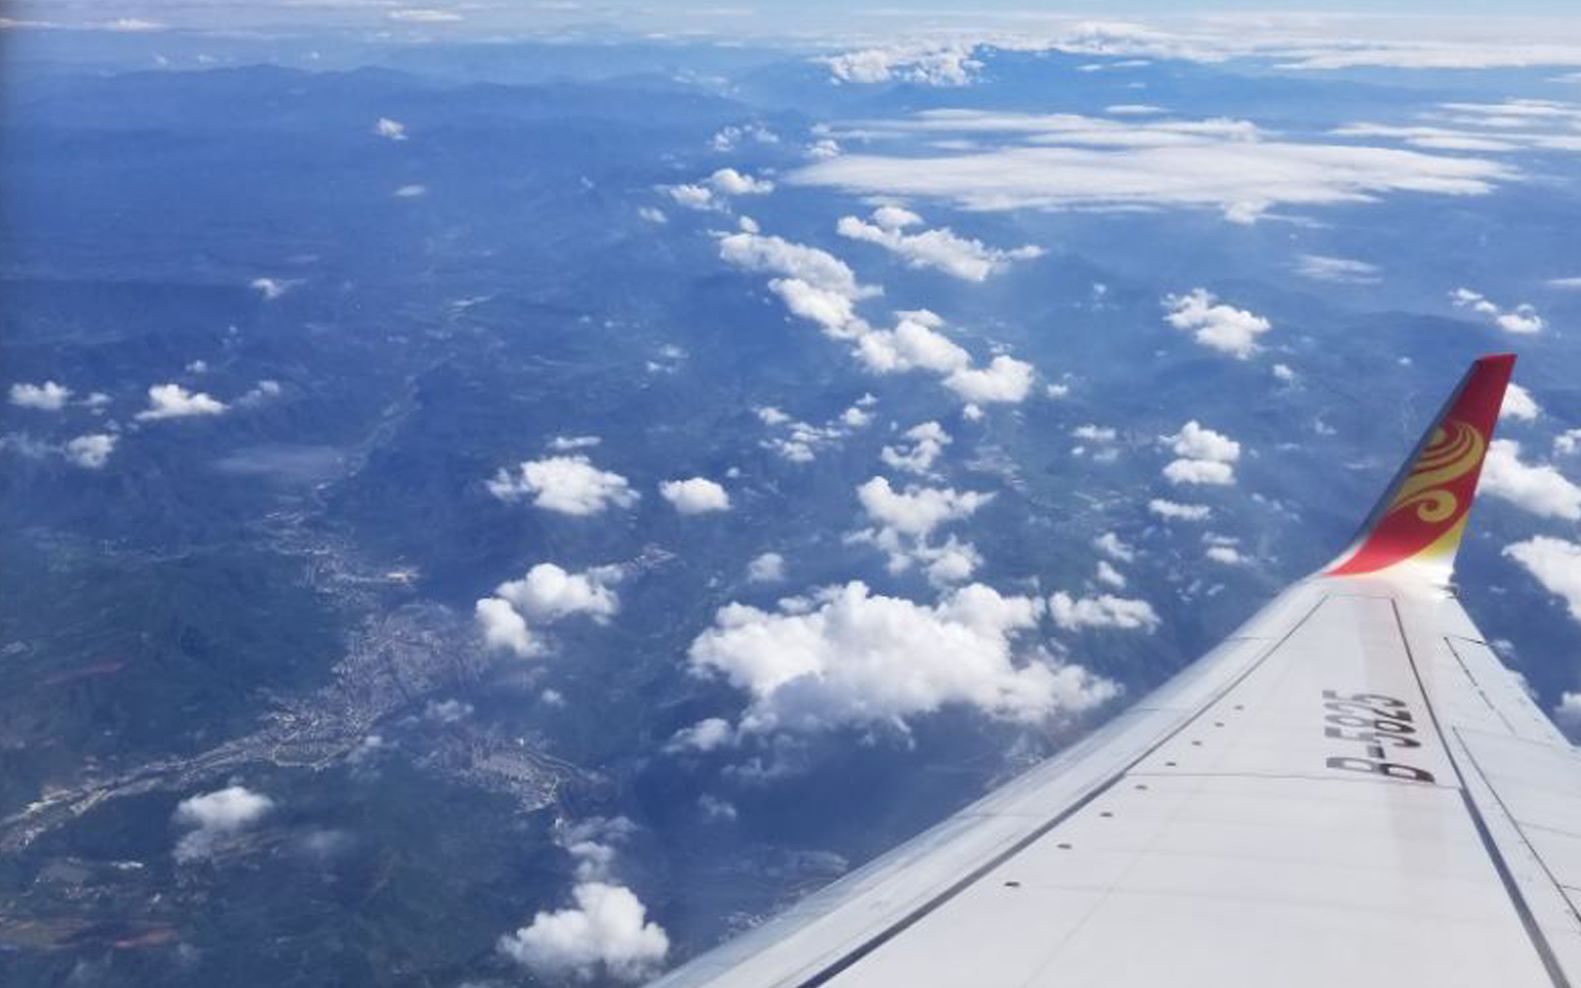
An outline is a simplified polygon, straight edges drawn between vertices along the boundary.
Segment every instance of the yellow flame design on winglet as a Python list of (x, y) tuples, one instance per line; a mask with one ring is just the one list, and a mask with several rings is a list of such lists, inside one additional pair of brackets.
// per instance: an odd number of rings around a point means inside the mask
[(1478, 430), (1462, 421), (1452, 420), (1445, 424), (1452, 434), (1443, 427), (1435, 429), (1431, 440), (1388, 508), (1389, 514), (1415, 505), (1417, 517), (1425, 523), (1437, 523), (1452, 518), (1459, 506), (1456, 495), (1444, 486), (1475, 469), (1482, 459), (1486, 443)]

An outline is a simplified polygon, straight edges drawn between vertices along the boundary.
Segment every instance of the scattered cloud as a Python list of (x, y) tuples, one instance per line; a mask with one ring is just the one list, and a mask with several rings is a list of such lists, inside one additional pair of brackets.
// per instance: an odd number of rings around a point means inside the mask
[(1003, 354), (994, 357), (985, 369), (963, 368), (953, 371), (945, 379), (943, 384), (962, 398), (973, 403), (1017, 403), (1024, 400), (1030, 391), (1034, 374), (1032, 365)]
[(719, 483), (702, 477), (695, 477), (682, 480), (672, 480), (661, 482), (659, 486), (660, 495), (682, 515), (691, 515), (729, 510), (731, 506), (729, 495)]
[(780, 141), (780, 137), (767, 127), (757, 123), (751, 123), (743, 125), (727, 125), (715, 133), (710, 141), (710, 145), (715, 152), (726, 153), (733, 151), (745, 141), (750, 140), (762, 145), (777, 145)]
[(612, 506), (629, 508), (641, 497), (621, 475), (596, 468), (585, 455), (549, 457), (521, 463), (515, 476), (503, 468), (486, 485), (495, 497), (507, 502), (530, 497), (536, 507), (576, 516), (588, 516), (600, 513)]
[(685, 751), (708, 752), (733, 745), (736, 739), (735, 729), (728, 721), (721, 718), (708, 718), (676, 732), (665, 746), (665, 750), (672, 753)]
[(870, 544), (887, 555), (889, 570), (894, 573), (904, 572), (914, 564), (923, 566), (931, 582), (941, 586), (966, 581), (981, 563), (981, 557), (970, 543), (961, 542), (952, 536), (942, 544), (935, 544), (930, 540), (936, 529), (945, 524), (968, 517), (993, 498), (992, 494), (912, 485), (897, 493), (883, 477), (874, 477), (857, 489), (859, 499), (874, 527), (860, 531), (849, 537), (850, 541)]
[(397, 187), (393, 193), (394, 197), (398, 198), (407, 199), (419, 198), (425, 196), (428, 192), (426, 185), (420, 184), (408, 184)]
[(1512, 334), (1527, 335), (1540, 333), (1547, 325), (1531, 304), (1523, 303), (1506, 310), (1480, 293), (1461, 287), (1450, 293), (1451, 302), (1457, 307), (1469, 309), (1478, 314), (1485, 316), (1497, 327)]
[(1347, 284), (1375, 284), (1381, 281), (1380, 270), (1375, 264), (1347, 258), (1310, 254), (1304, 254), (1297, 258), (1296, 270), (1299, 275), (1314, 280)]
[(480, 598), (475, 605), (475, 617), (487, 648), (508, 651), (520, 657), (529, 656), (536, 651), (534, 640), (525, 620), (508, 601), (496, 597)]
[(922, 218), (913, 212), (893, 206), (882, 206), (872, 212), (870, 221), (864, 221), (854, 216), (845, 216), (838, 221), (837, 231), (841, 236), (878, 245), (901, 257), (911, 268), (932, 268), (966, 281), (982, 282), (991, 274), (1004, 270), (1011, 262), (1043, 256), (1043, 248), (1029, 245), (1007, 250), (989, 247), (978, 240), (959, 236), (947, 227), (908, 233), (906, 229), (923, 224)]
[(63, 452), (69, 462), (85, 469), (101, 469), (106, 465), (118, 442), (117, 435), (102, 433), (95, 433), (78, 436), (68, 441), (63, 448)]
[(1535, 421), (1541, 414), (1541, 408), (1526, 388), (1514, 382), (1509, 382), (1499, 416), (1500, 420)]
[(1485, 458), (1480, 489), (1491, 496), (1507, 500), (1524, 510), (1543, 517), (1561, 518), (1572, 521), (1581, 520), (1581, 487), (1572, 482), (1550, 464), (1532, 465), (1520, 460), (1520, 444), (1515, 440), (1497, 439), (1490, 444)]
[(1581, 543), (1545, 536), (1538, 536), (1531, 539), (1510, 545), (1503, 550), (1503, 554), (1519, 563), (1548, 591), (1564, 601), (1572, 618), (1581, 623)]
[(1204, 521), (1211, 515), (1211, 509), (1205, 505), (1179, 503), (1163, 499), (1153, 498), (1148, 503), (1149, 512), (1167, 521), (1179, 520), (1184, 521)]
[(1049, 613), (1056, 625), (1067, 631), (1108, 628), (1152, 632), (1160, 625), (1160, 618), (1146, 600), (1122, 598), (1108, 593), (1094, 597), (1075, 598), (1064, 592), (1056, 592), (1049, 599)]
[(571, 436), (557, 435), (551, 439), (548, 445), (551, 450), (558, 452), (569, 452), (596, 447), (602, 443), (601, 437), (593, 435), (585, 435)]
[(901, 436), (908, 442), (883, 447), (880, 455), (883, 462), (891, 468), (921, 475), (928, 474), (946, 446), (952, 442), (952, 438), (937, 421), (927, 421), (909, 429)]
[(11, 404), (20, 407), (45, 411), (57, 411), (63, 409), (73, 393), (72, 389), (49, 379), (42, 384), (22, 383), (13, 383), (9, 389), (9, 399)]
[(772, 192), (775, 187), (772, 181), (744, 174), (733, 168), (727, 167), (718, 169), (710, 175), (706, 182), (709, 188), (716, 194), (734, 196), (764, 195)]
[(585, 615), (602, 624), (619, 612), (619, 597), (612, 588), (626, 575), (621, 566), (594, 567), (582, 573), (572, 573), (553, 563), (539, 563), (529, 569), (523, 578), (502, 583), (494, 590), (495, 596), (508, 602), (526, 618), (540, 622), (552, 622), (571, 615)]
[(257, 277), (250, 282), (250, 287), (259, 293), (265, 301), (273, 301), (281, 297), (293, 286), (294, 282), (270, 277)]
[(1220, 433), (1202, 426), (1192, 419), (1174, 436), (1164, 437), (1164, 441), (1169, 443), (1177, 458), (1165, 466), (1162, 474), (1171, 483), (1177, 485), (1232, 485), (1235, 481), (1233, 464), (1238, 461), (1241, 451), (1240, 443)]
[(177, 843), (174, 854), (178, 861), (187, 862), (209, 857), (219, 841), (249, 829), (276, 805), (270, 798), (239, 785), (188, 798), (178, 804), (173, 817), (174, 823), (188, 830)]
[(600, 881), (578, 882), (572, 892), (573, 906), (551, 912), (538, 912), (530, 924), (500, 938), (497, 949), (504, 955), (542, 977), (591, 979), (604, 972), (614, 979), (631, 982), (641, 981), (658, 972), (669, 950), (669, 939), (662, 926), (647, 920), (646, 907), (629, 888)]
[(394, 141), (404, 141), (408, 139), (405, 124), (387, 117), (379, 117), (375, 123), (373, 132), (378, 136)]
[(1111, 559), (1121, 562), (1133, 562), (1137, 555), (1135, 548), (1122, 541), (1118, 535), (1112, 531), (1103, 533), (1092, 540), (1092, 544), (1099, 552)]
[(1562, 694), (1560, 702), (1556, 705), (1553, 711), (1554, 719), (1562, 726), (1573, 730), (1581, 726), (1581, 692), (1566, 691)]
[(460, 13), (447, 9), (423, 8), (401, 8), (388, 11), (386, 15), (390, 20), (416, 24), (438, 24), (459, 22), (464, 19)]
[(901, 82), (940, 87), (958, 87), (968, 85), (982, 65), (973, 58), (971, 46), (936, 47), (909, 45), (896, 45), (858, 50), (818, 59), (829, 68), (833, 81), (845, 84), (871, 84)]
[(1095, 579), (1099, 582), (1116, 589), (1124, 589), (1127, 584), (1127, 580), (1108, 560), (1099, 559), (1096, 566)]
[(1272, 328), (1269, 321), (1248, 311), (1217, 302), (1216, 297), (1203, 288), (1197, 288), (1184, 295), (1167, 295), (1162, 302), (1167, 310), (1165, 319), (1174, 328), (1191, 333), (1196, 342), (1211, 349), (1245, 360), (1257, 350), (1257, 339)]
[(1568, 429), (1555, 437), (1553, 441), (1553, 452), (1555, 456), (1570, 455), (1581, 450), (1581, 428)]
[(1226, 565), (1240, 565), (1246, 562), (1245, 558), (1235, 546), (1226, 544), (1214, 544), (1208, 546), (1205, 551), (1205, 555), (1209, 560)]
[(178, 418), (221, 415), (228, 409), (226, 404), (203, 392), (190, 392), (178, 383), (151, 386), (148, 390), (149, 408), (136, 414), (136, 418), (141, 421), (153, 421)]
[(774, 552), (765, 552), (751, 560), (748, 565), (747, 574), (750, 582), (757, 583), (779, 582), (785, 580), (785, 560), (781, 554)]
[(1085, 711), (1116, 695), (1117, 687), (1074, 664), (1059, 665), (1036, 649), (1017, 655), (1016, 640), (1035, 627), (1043, 606), (1036, 598), (1006, 597), (979, 583), (963, 587), (930, 608), (899, 598), (871, 594), (866, 584), (855, 582), (822, 590), (804, 613), (774, 613), (735, 603), (719, 610), (714, 625), (693, 642), (688, 657), (697, 673), (720, 675), (751, 697), (737, 729), (745, 735), (785, 731), (812, 732), (885, 723), (905, 729), (907, 719), (950, 706), (967, 705), (993, 717), (1029, 722)]

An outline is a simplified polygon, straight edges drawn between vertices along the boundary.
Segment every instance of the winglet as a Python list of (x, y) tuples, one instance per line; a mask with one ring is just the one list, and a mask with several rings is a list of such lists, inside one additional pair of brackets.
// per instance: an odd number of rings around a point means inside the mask
[(1417, 573), (1438, 584), (1447, 584), (1514, 363), (1514, 354), (1494, 354), (1476, 359), (1369, 517), (1353, 544), (1321, 574), (1335, 578), (1404, 570)]

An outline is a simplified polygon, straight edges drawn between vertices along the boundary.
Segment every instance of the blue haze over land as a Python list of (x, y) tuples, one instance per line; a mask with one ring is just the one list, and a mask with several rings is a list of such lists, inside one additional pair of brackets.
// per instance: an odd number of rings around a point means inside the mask
[[(1521, 387), (1458, 567), (1466, 608), (1568, 730), (1581, 723), (1581, 276), (1581, 56), (1396, 49), (1236, 50), (1233, 33), (1184, 41), (1089, 26), (1064, 44), (815, 47), (594, 36), (493, 42), (10, 27), (0, 39), (0, 674), (0, 979), (9, 985), (494, 985), (637, 982), (755, 923), (1085, 734), (1212, 646), (1275, 592), (1339, 551), (1471, 357), (1513, 348)], [(551, 921), (557, 916), (603, 929), (592, 940)]]

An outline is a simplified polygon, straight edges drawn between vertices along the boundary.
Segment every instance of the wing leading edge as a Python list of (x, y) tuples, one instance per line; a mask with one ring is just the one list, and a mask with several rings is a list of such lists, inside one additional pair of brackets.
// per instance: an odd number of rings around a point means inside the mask
[(663, 988), (814, 988), (818, 986), (1215, 986), (1323, 986), (1380, 979), (1436, 986), (1581, 986), (1581, 759), (1498, 659), (1447, 589), (1447, 578), (1514, 358), (1500, 355), (1475, 362), (1349, 549), (1332, 565), (1288, 589), (1210, 653), (1082, 742), (764, 925), (661, 978)]

